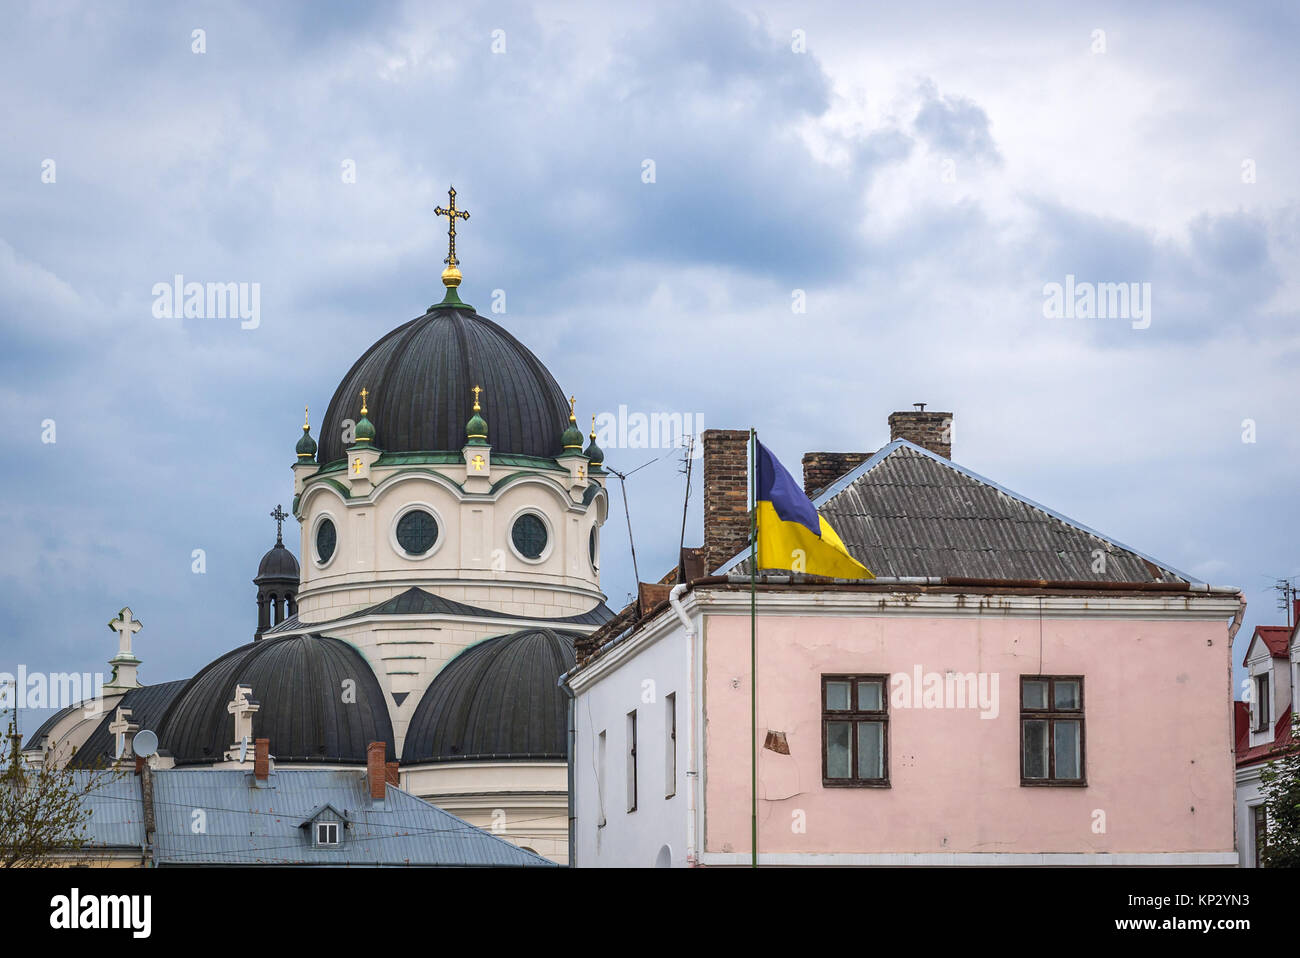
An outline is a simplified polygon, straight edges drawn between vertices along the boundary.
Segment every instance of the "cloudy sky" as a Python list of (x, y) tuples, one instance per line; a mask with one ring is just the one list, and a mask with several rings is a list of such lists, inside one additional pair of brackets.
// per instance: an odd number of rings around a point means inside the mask
[[(706, 427), (754, 427), (791, 467), (807, 449), (873, 450), (888, 440), (887, 413), (921, 400), (955, 412), (954, 460), (1204, 580), (1245, 589), (1250, 604), (1235, 659), (1254, 625), (1279, 622), (1272, 580), (1300, 573), (1297, 408), (1300, 119), (1294, 109), (1300, 17), (1289, 4), (1037, 5), (711, 4), (69, 4), (8, 5), (0, 47), (0, 372), (0, 405), (11, 449), (0, 521), (0, 608), (6, 624), (0, 671), (103, 669), (116, 644), (104, 623), (126, 603), (146, 625), (136, 642), (145, 682), (180, 678), (252, 636), (256, 563), (275, 535), (268, 511), (293, 497), (289, 467), (307, 402), (319, 418), (343, 373), (368, 345), (439, 298), (446, 223), (432, 216), (451, 182), (474, 218), (459, 231), (465, 298), (483, 311), (504, 290), (503, 324), (537, 352), (586, 416), (618, 408), (699, 414)], [(670, 453), (630, 478), (627, 486), (642, 578), (656, 578), (674, 563), (685, 481)], [(260, 321), (156, 318), (152, 288), (173, 278), (260, 284)], [(1045, 317), (1044, 285), (1078, 281), (1151, 284), (1150, 320)], [(617, 491), (604, 543), (604, 587), (617, 608), (634, 586)], [(608, 450), (611, 466), (634, 469), (663, 450)], [(698, 481), (688, 542), (700, 540)], [(206, 573), (192, 572), (193, 549), (206, 551)]]

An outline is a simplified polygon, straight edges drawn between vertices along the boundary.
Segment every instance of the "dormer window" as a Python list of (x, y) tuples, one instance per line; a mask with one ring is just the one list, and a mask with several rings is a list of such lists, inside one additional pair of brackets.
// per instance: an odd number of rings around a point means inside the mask
[(318, 822), (316, 825), (316, 844), (319, 846), (337, 846), (339, 843), (339, 824), (336, 822)]
[(1254, 731), (1258, 732), (1267, 731), (1269, 727), (1270, 717), (1269, 684), (1269, 674), (1254, 676), (1255, 686), (1256, 717)]

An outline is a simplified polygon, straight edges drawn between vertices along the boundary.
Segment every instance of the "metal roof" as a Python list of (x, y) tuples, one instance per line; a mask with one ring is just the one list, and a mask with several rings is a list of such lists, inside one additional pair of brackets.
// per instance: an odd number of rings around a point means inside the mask
[(116, 738), (109, 730), (118, 708), (131, 710), (129, 721), (143, 729), (156, 731), (164, 713), (175, 698), (189, 682), (183, 679), (170, 682), (146, 686), (128, 691), (114, 708), (106, 710), (104, 717), (68, 762), (73, 768), (91, 768), (112, 763), (116, 757)]
[(94, 787), (82, 796), (82, 806), (90, 812), (90, 817), (82, 834), (90, 848), (142, 848), (145, 842), (144, 820), (139, 778), (128, 772), (119, 774), (79, 769), (71, 773), (72, 782), (78, 791), (93, 783)]
[[(336, 623), (371, 615), (408, 615), (412, 614), (475, 617), (509, 620), (544, 621), (558, 625), (601, 626), (615, 615), (603, 602), (586, 612), (563, 617), (548, 618), (499, 612), (445, 598), (418, 587), (413, 587), (387, 600), (327, 622), (310, 624), (311, 629), (327, 628)], [(263, 632), (264, 636), (294, 631), (304, 628), (295, 614), (273, 628)]]
[[(171, 703), (157, 729), (161, 749), (170, 751), (178, 765), (217, 762), (234, 739), (234, 723), (227, 709), (237, 684), (252, 686), (252, 699), (261, 706), (253, 716), (253, 736), (269, 738), (276, 761), (365, 763), (368, 742), (385, 741), (389, 754), (395, 754), (393, 728), (382, 688), (362, 654), (343, 639), (319, 635), (296, 635), (259, 640), (224, 654), (195, 675)], [(356, 701), (343, 701), (343, 689), (352, 688)]]
[(567, 702), (556, 680), (575, 664), (574, 634), (545, 629), (532, 629), (492, 638), (466, 648), (443, 667), (424, 693), (408, 725), (402, 758), (404, 767), (422, 762), (473, 759), (564, 759), (567, 755)]
[(482, 412), (493, 452), (554, 458), (560, 451), (560, 436), (568, 423), (569, 407), (558, 384), (538, 358), (505, 329), (468, 309), (435, 308), (391, 331), (366, 350), (340, 382), (321, 425), (317, 461), (322, 465), (344, 458), (346, 451), (342, 441), (344, 420), (358, 420), (362, 387), (368, 390), (368, 418), (375, 428), (375, 447), (388, 452), (460, 450), (466, 443), (465, 427), (473, 412), (473, 386), (482, 385)]
[[(153, 771), (155, 826), (154, 861), (160, 865), (468, 866), (555, 866), (551, 863), (389, 784), (381, 806), (371, 802), (365, 771), (325, 769), (275, 769), (265, 786), (256, 785), (250, 772), (233, 769), (174, 769)], [(95, 847), (140, 846), (144, 841), (140, 777), (129, 773), (95, 791), (86, 803), (93, 809), (87, 833)], [(347, 821), (338, 846), (317, 847), (311, 829), (300, 827), (329, 806), (342, 811)]]
[[(927, 576), (1125, 582), (1192, 582), (1199, 581), (908, 441), (896, 440), (818, 494), (812, 503), (843, 540), (850, 553), (877, 576), (904, 577)], [(719, 573), (747, 569), (745, 552), (721, 566)], [(1105, 554), (1104, 571), (1093, 571), (1096, 549)]]
[(48, 736), (58, 722), (75, 710), (81, 708), (84, 703), (78, 702), (62, 708), (52, 714), (32, 733), (28, 737), (23, 747), (24, 750), (34, 749), (40, 746), (44, 738)]

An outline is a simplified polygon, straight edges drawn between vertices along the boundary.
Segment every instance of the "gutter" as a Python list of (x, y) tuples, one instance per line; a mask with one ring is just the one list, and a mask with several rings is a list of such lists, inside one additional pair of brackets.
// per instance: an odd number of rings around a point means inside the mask
[[(1026, 588), (1107, 591), (1137, 591), (1236, 595), (1240, 591), (1234, 587), (1214, 586), (1204, 583), (1174, 582), (1130, 582), (1103, 580), (1065, 580), (964, 577), (879, 577), (869, 580), (826, 579), (797, 573), (781, 574), (762, 574), (757, 577), (758, 584), (777, 585), (809, 585), (824, 589), (843, 591), (870, 591), (871, 586), (938, 586), (960, 588), (1022, 589)], [(750, 577), (745, 574), (731, 574), (708, 576), (692, 581), (691, 586), (721, 584), (749, 585)]]
[(576, 726), (575, 716), (576, 696), (566, 682), (572, 669), (560, 675), (557, 683), (566, 695), (567, 735), (567, 758), (566, 762), (567, 784), (568, 838), (568, 850), (567, 867), (572, 868), (576, 867), (575, 802), (574, 794), (575, 774)]
[(686, 635), (687, 694), (686, 698), (687, 756), (685, 776), (686, 780), (687, 803), (686, 860), (687, 867), (694, 867), (697, 863), (697, 822), (696, 818), (698, 773), (696, 766), (695, 695), (695, 665), (698, 636), (693, 627), (693, 622), (686, 613), (681, 603), (681, 597), (687, 592), (688, 584), (678, 583), (670, 590), (669, 603), (681, 623)]

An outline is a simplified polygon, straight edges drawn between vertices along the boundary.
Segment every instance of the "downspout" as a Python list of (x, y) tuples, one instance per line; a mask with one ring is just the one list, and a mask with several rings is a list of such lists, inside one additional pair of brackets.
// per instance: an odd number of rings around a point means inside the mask
[(1236, 772), (1237, 766), (1235, 712), (1235, 685), (1233, 673), (1234, 663), (1233, 642), (1242, 624), (1246, 605), (1246, 598), (1243, 592), (1239, 597), (1240, 603), (1228, 630), (1228, 699), (1230, 706), (1228, 717), (1232, 759), (1232, 778), (1231, 807), (1233, 811), (1233, 849), (1238, 857), (1238, 868), (1241, 864), (1241, 850), (1238, 840), (1238, 829), (1240, 825), (1238, 818)]
[(696, 791), (699, 778), (696, 767), (695, 696), (695, 659), (697, 637), (692, 621), (681, 604), (681, 598), (689, 587), (684, 583), (677, 583), (670, 592), (669, 601), (685, 631), (687, 689), (686, 702), (687, 747), (686, 776), (687, 808), (686, 867), (694, 867), (697, 863), (696, 845), (697, 841), (696, 828)]
[(576, 746), (575, 708), (576, 696), (568, 684), (569, 671), (560, 676), (558, 683), (566, 695), (567, 733), (567, 798), (568, 820), (568, 868), (576, 868), (575, 815), (575, 801), (574, 792), (575, 782), (574, 761)]

